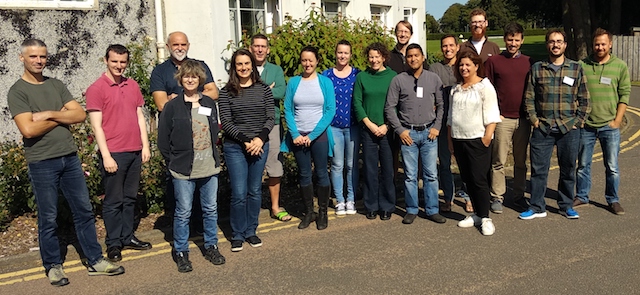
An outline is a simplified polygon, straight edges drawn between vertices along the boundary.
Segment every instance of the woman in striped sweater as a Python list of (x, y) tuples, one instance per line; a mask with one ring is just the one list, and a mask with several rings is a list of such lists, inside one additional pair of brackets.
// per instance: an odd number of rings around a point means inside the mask
[(274, 125), (274, 118), (273, 97), (270, 87), (261, 81), (254, 56), (247, 49), (239, 49), (232, 56), (228, 82), (220, 93), (219, 102), (220, 115), (224, 137), (223, 149), (225, 161), (228, 171), (232, 194), (231, 203), (230, 221), (232, 229), (231, 250), (237, 252), (242, 250), (244, 241), (248, 242), (251, 247), (258, 247), (262, 245), (262, 241), (257, 237), (256, 232), (262, 197), (261, 191), (262, 175), (266, 161), (267, 155), (264, 151), (268, 150), (268, 136)]

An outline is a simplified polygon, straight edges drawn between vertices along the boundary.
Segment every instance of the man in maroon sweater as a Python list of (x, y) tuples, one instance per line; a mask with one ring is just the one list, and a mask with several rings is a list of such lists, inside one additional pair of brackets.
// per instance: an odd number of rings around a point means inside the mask
[(490, 56), (484, 65), (487, 76), (495, 87), (497, 94), (502, 122), (497, 124), (492, 150), (491, 191), (492, 198), (491, 211), (495, 213), (502, 213), (504, 196), (506, 190), (505, 171), (504, 167), (511, 143), (513, 143), (514, 171), (514, 180), (513, 191), (515, 204), (524, 210), (529, 207), (524, 197), (526, 183), (526, 176), (527, 168), (525, 163), (531, 128), (524, 111), (523, 96), (527, 78), (532, 62), (531, 58), (523, 54), (519, 51), (524, 39), (523, 27), (513, 21), (504, 27), (504, 39), (507, 49), (498, 55)]

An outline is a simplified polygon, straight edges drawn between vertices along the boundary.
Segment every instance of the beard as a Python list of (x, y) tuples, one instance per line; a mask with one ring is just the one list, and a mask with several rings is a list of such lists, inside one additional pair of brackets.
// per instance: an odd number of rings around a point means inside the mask
[(557, 58), (563, 55), (564, 55), (564, 51), (562, 51), (557, 54), (553, 53), (553, 51), (549, 51), (549, 55), (552, 57)]
[(171, 56), (178, 61), (182, 61), (186, 58), (187, 54), (187, 51), (185, 50), (173, 50), (175, 51), (171, 51)]

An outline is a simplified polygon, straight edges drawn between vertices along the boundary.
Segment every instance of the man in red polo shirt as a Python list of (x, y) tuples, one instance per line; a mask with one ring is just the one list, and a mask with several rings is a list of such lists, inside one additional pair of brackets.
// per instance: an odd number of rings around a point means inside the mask
[(118, 44), (108, 46), (104, 60), (107, 66), (107, 71), (86, 90), (86, 106), (99, 150), (100, 167), (105, 188), (105, 197), (103, 203), (103, 215), (106, 231), (107, 258), (112, 261), (118, 261), (122, 259), (121, 250), (125, 248), (140, 250), (146, 250), (151, 248), (151, 244), (137, 239), (134, 235), (134, 208), (137, 197), (140, 178), (141, 164), (149, 160), (150, 152), (145, 119), (142, 110), (144, 102), (139, 86), (134, 80), (122, 76), (129, 62), (129, 52), (126, 47)]

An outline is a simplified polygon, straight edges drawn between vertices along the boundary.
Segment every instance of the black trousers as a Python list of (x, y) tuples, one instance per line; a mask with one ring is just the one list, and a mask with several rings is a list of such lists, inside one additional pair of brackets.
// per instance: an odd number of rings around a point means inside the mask
[(471, 199), (476, 215), (482, 218), (489, 217), (490, 200), (491, 198), (490, 193), (489, 176), (491, 169), (491, 144), (487, 148), (482, 142), (480, 137), (475, 139), (453, 139), (454, 154), (460, 171), (461, 177), (467, 188), (467, 191)]
[(111, 153), (112, 158), (116, 161), (118, 168), (115, 173), (109, 173), (104, 170), (103, 160), (100, 155), (100, 169), (102, 173), (103, 181), (105, 188), (105, 197), (103, 203), (103, 216), (106, 232), (106, 238), (105, 242), (108, 247), (122, 247), (130, 241), (133, 235), (134, 221), (134, 210), (137, 200), (141, 169), (141, 151), (131, 152)]

